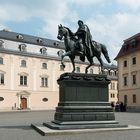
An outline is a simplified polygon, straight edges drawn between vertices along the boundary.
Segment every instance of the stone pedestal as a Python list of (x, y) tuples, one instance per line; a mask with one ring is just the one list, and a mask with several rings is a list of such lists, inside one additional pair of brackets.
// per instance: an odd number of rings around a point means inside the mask
[(115, 118), (113, 110), (109, 102), (108, 101), (108, 85), (110, 82), (106, 75), (89, 74), (67, 73), (63, 73), (58, 80), (59, 88), (59, 100), (58, 107), (56, 107), (56, 111), (55, 114), (54, 119), (52, 122), (48, 123), (42, 123), (46, 126), (52, 129), (78, 129), (99, 128), (121, 127), (123, 127), (117, 123), (115, 120)]

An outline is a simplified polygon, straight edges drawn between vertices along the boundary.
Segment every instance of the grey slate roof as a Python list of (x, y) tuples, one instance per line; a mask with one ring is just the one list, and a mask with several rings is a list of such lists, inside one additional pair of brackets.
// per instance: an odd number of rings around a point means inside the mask
[[(0, 38), (9, 40), (14, 41), (26, 43), (38, 45), (43, 46), (47, 46), (51, 47), (56, 48), (64, 49), (64, 43), (59, 41), (55, 40), (48, 39), (35, 36), (28, 35), (20, 33), (19, 33), (8, 31), (1, 30), (0, 33)], [(16, 38), (18, 37), (16, 36), (21, 35), (23, 36), (23, 40), (21, 39)], [(38, 43), (37, 40), (40, 39), (42, 40), (42, 43)]]

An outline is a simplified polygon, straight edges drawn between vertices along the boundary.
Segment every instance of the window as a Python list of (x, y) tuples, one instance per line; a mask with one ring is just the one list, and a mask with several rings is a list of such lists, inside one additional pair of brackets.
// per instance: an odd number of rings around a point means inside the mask
[(90, 72), (90, 74), (93, 74), (93, 69), (91, 67)]
[(41, 44), (42, 42), (43, 44), (43, 41), (40, 37), (39, 39), (38, 37), (37, 42)]
[(19, 46), (19, 50), (25, 52), (27, 51), (26, 46), (27, 48), (26, 44), (20, 44)]
[(0, 40), (0, 48), (3, 48), (4, 46), (4, 41), (2, 40)]
[(46, 77), (41, 77), (41, 87), (48, 87), (48, 78)]
[(132, 59), (132, 63), (133, 65), (136, 64), (136, 57), (133, 57)]
[(135, 85), (136, 83), (136, 75), (132, 75), (132, 84)]
[(127, 61), (125, 59), (124, 63), (124, 67), (127, 67)]
[(26, 61), (25, 60), (21, 60), (21, 67), (26, 67)]
[(43, 69), (47, 69), (47, 63), (42, 63), (42, 67)]
[(112, 89), (115, 90), (115, 83), (112, 83)]
[(133, 103), (136, 103), (136, 95), (135, 94), (131, 95), (133, 96)]
[(59, 50), (57, 53), (57, 54), (60, 58), (63, 54), (65, 52), (63, 50)]
[(64, 71), (64, 66), (62, 65), (60, 65), (60, 71)]
[(76, 67), (76, 72), (79, 73), (80, 73), (80, 67)]
[(3, 59), (4, 58), (0, 57), (0, 64), (3, 64)]
[(133, 48), (137, 47), (136, 46), (136, 40), (134, 38), (132, 41), (131, 39), (130, 46)]
[(124, 80), (124, 86), (127, 86), (127, 77), (125, 75)]
[(20, 79), (20, 85), (27, 86), (27, 76), (22, 76), (21, 74)]
[(4, 84), (4, 74), (0, 73), (0, 85), (3, 84)]
[(124, 104), (127, 104), (127, 95), (124, 95)]
[(23, 36), (19, 34), (17, 37), (17, 39), (22, 40), (23, 40)]
[(46, 55), (47, 53), (47, 49), (44, 47), (40, 49), (41, 54)]

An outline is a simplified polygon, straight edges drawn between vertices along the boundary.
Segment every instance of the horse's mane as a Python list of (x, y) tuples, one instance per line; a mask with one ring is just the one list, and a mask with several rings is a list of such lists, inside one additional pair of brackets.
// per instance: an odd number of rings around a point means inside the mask
[(64, 26), (64, 28), (66, 28), (68, 30), (70, 37), (73, 41), (77, 41), (77, 39), (74, 35), (74, 34), (69, 28)]
[(64, 26), (64, 28), (65, 28), (69, 31), (69, 35), (72, 36), (74, 36), (74, 34), (69, 28)]

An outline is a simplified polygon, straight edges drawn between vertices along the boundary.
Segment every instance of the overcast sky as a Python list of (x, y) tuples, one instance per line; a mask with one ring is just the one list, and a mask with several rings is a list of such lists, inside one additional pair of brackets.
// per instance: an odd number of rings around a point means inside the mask
[(112, 60), (114, 59), (120, 49), (124, 39), (126, 39), (135, 34), (140, 32), (140, 0), (0, 0), (0, 29), (6, 28), (12, 31), (27, 34), (56, 40), (57, 32), (58, 28), (58, 24), (63, 24), (61, 25), (67, 26), (75, 33), (78, 27), (77, 22), (79, 19), (83, 20), (90, 28), (93, 39), (97, 41), (106, 45), (110, 56)]

